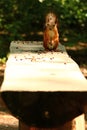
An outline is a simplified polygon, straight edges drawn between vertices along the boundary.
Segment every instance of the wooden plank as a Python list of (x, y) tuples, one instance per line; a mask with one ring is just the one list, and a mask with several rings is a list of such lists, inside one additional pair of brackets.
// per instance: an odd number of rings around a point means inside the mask
[[(6, 90), (9, 91), (9, 90), (16, 91), (16, 90), (19, 91), (87, 91), (87, 81), (81, 72), (78, 65), (70, 58), (65, 49), (60, 43), (59, 46), (59, 51), (57, 52), (44, 52), (44, 50), (41, 41), (40, 43), (34, 42), (35, 43), (27, 42), (12, 42), (10, 48), (11, 53), (7, 62), (6, 67), (3, 85), (2, 86), (2, 91)], [(26, 86), (25, 88), (25, 84), (26, 82)], [(15, 79), (15, 83), (14, 81)]]

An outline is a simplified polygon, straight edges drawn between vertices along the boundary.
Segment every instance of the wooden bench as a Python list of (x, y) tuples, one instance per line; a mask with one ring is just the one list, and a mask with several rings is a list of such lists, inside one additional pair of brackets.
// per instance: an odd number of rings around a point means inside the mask
[(71, 59), (67, 53), (65, 48), (63, 45), (59, 44), (58, 49), (56, 52), (48, 52), (44, 51), (44, 49), (42, 45), (42, 42), (26, 41), (13, 41), (10, 46), (10, 54), (6, 64), (5, 74), (4, 75), (4, 80), (1, 89), (1, 94), (4, 101), (11, 112), (14, 116), (18, 118), (20, 122), (19, 125), (20, 130), (44, 130), (48, 129), (53, 130), (85, 130), (84, 115), (86, 111), (87, 99), (86, 100), (87, 94), (87, 81), (81, 72), (78, 65), (77, 66), (76, 62)]

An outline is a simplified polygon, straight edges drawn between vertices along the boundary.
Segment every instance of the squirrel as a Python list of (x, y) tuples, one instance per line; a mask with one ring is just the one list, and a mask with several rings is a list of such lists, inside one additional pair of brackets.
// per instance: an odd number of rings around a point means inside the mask
[(51, 50), (56, 51), (57, 48), (59, 43), (59, 38), (58, 27), (58, 23), (57, 16), (52, 12), (51, 12), (47, 14), (45, 18), (45, 28), (43, 34), (43, 45), (45, 49), (46, 50), (51, 51), (53, 51)]

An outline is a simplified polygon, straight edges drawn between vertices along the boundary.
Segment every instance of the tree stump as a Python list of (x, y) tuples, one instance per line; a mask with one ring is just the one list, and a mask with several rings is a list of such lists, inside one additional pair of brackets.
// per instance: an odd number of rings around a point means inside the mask
[(59, 127), (55, 128), (42, 128), (32, 127), (28, 126), (21, 122), (20, 122), (19, 126), (19, 130), (85, 130), (85, 123), (84, 114), (81, 115), (77, 117), (71, 121), (70, 121)]

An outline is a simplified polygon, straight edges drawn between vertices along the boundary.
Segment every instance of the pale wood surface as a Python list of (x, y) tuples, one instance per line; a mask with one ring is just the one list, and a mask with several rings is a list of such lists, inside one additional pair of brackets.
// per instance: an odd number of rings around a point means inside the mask
[(2, 87), (2, 91), (10, 91), (8, 90), (17, 91), (15, 90), (20, 91), (87, 91), (87, 81), (81, 72), (78, 65), (71, 59), (67, 53), (65, 48), (63, 45), (59, 44), (58, 51), (56, 52), (45, 52), (41, 42), (24, 42), (18, 41), (16, 42), (12, 42), (10, 46), (10, 53), (6, 66), (6, 68), (4, 76), (4, 81)]

